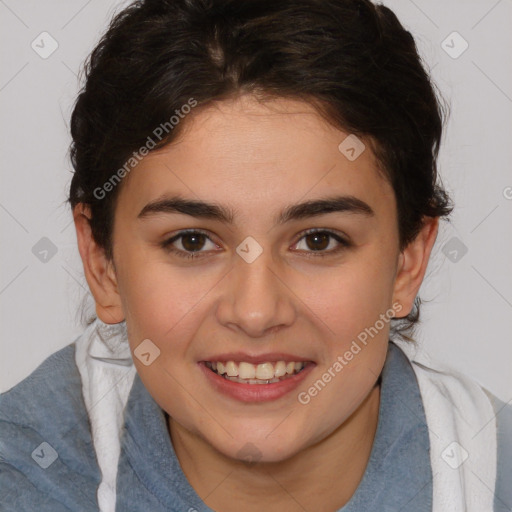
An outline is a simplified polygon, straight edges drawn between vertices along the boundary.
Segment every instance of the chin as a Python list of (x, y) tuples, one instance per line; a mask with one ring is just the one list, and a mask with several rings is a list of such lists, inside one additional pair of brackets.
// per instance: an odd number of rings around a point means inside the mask
[(292, 434), (288, 434), (284, 431), (278, 436), (273, 437), (272, 430), (275, 427), (262, 429), (253, 435), (248, 434), (248, 431), (241, 429), (239, 435), (232, 433), (233, 436), (227, 444), (225, 436), (220, 443), (216, 440), (208, 439), (207, 442), (226, 457), (244, 462), (250, 465), (258, 463), (273, 463), (282, 462), (292, 457), (306, 447), (299, 439), (294, 439)]

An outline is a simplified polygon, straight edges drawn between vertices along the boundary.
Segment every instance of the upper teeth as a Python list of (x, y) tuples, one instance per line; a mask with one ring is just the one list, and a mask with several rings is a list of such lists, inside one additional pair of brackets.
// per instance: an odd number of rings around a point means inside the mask
[(238, 377), (241, 379), (254, 379), (269, 380), (278, 378), (296, 373), (303, 369), (305, 364), (304, 362), (290, 362), (286, 363), (285, 361), (267, 362), (255, 365), (248, 362), (239, 362), (230, 361), (226, 362), (207, 362), (206, 365), (220, 375), (226, 374), (229, 377)]

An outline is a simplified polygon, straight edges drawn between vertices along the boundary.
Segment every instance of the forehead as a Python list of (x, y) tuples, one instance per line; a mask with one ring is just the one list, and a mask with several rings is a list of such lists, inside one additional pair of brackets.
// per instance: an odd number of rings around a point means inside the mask
[(190, 114), (181, 121), (185, 123), (179, 137), (163, 149), (149, 153), (127, 176), (120, 198), (126, 208), (138, 212), (149, 201), (166, 194), (179, 194), (191, 198), (209, 199), (232, 207), (250, 217), (267, 211), (272, 204), (281, 205), (337, 193), (358, 197), (368, 203), (376, 210), (394, 205), (394, 195), (390, 185), (379, 170), (379, 165), (368, 143), (330, 125), (307, 103), (290, 99), (275, 99), (261, 103), (254, 96), (246, 95), (233, 100), (218, 102)]

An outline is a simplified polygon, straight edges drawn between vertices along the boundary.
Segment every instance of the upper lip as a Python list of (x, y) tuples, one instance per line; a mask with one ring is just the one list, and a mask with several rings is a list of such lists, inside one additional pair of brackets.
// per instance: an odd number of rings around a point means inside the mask
[(291, 362), (312, 362), (311, 359), (302, 357), (295, 355), (283, 353), (267, 353), (255, 355), (240, 352), (226, 353), (211, 356), (204, 359), (201, 361), (208, 362), (225, 362), (229, 361), (240, 362), (246, 362), (254, 364), (261, 364), (267, 362), (274, 362), (278, 361)]

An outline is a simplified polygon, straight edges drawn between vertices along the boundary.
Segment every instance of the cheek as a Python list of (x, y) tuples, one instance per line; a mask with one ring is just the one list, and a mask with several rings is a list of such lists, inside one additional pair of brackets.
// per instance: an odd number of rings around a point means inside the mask
[[(169, 389), (177, 385), (172, 379), (169, 380), (168, 372), (186, 379), (193, 363), (189, 352), (193, 347), (192, 341), (197, 334), (197, 330), (208, 314), (208, 297), (220, 277), (214, 272), (180, 268), (158, 259), (133, 255), (125, 259), (118, 269), (119, 292), (122, 298), (129, 340), (137, 369), (143, 380), (158, 397), (158, 390), (162, 387)], [(149, 366), (141, 365), (136, 359), (138, 346), (147, 338), (158, 348), (158, 358)], [(166, 382), (164, 386), (162, 379)]]
[(149, 333), (155, 334), (171, 330), (178, 322), (182, 318), (192, 311), (197, 304), (212, 286), (213, 278), (206, 275), (200, 275), (192, 270), (176, 267), (165, 261), (165, 255), (162, 259), (141, 250), (140, 254), (133, 253), (126, 257), (118, 267), (118, 275), (119, 291), (128, 321)]
[(320, 279), (304, 282), (301, 289), (295, 288), (303, 301), (314, 314), (323, 321), (326, 327), (326, 332), (337, 338), (346, 340), (351, 339), (366, 327), (373, 325), (378, 318), (389, 309), (393, 291), (393, 283), (394, 267), (392, 258), (379, 256), (385, 252), (369, 248), (359, 253), (357, 258), (353, 258), (328, 272)]

